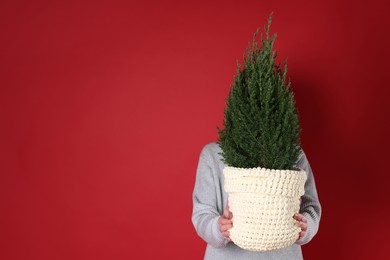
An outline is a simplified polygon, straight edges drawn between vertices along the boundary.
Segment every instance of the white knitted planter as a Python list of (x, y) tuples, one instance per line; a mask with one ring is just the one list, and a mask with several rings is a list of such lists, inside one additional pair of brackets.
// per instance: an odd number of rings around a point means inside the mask
[(223, 171), (225, 178), (225, 190), (229, 196), (229, 204), (230, 210), (233, 214), (233, 227), (230, 231), (230, 237), (235, 244), (244, 249), (255, 251), (267, 251), (274, 250), (286, 247), (292, 244), (297, 240), (300, 230), (292, 216), (299, 211), (299, 199), (304, 193), (304, 186), (306, 179), (306, 173), (302, 170), (295, 171), (291, 170), (273, 170), (262, 168), (253, 168), (247, 169), (231, 167), (225, 167)]

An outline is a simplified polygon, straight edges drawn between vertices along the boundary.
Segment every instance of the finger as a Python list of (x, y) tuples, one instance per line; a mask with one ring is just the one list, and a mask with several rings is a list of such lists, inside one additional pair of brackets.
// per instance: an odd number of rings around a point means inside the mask
[(299, 222), (299, 226), (301, 227), (302, 231), (306, 231), (307, 229), (307, 225), (308, 227), (307, 223), (301, 222)]
[(229, 201), (227, 201), (226, 206), (224, 210), (224, 216), (227, 218), (231, 219), (233, 216), (232, 212), (230, 210)]
[(223, 236), (228, 237), (230, 236), (230, 232), (228, 231), (227, 231), (220, 232), (223, 234)]
[(302, 231), (298, 234), (298, 239), (297, 240), (301, 239), (304, 235), (305, 233), (306, 232)]
[(233, 215), (231, 211), (230, 210), (226, 210), (226, 212), (225, 210), (223, 216), (228, 219), (232, 219)]
[(299, 213), (295, 213), (297, 214), (294, 214), (293, 218), (301, 222), (307, 223), (307, 221), (306, 217)]
[(219, 217), (218, 222), (219, 225), (230, 224), (232, 223), (232, 220), (227, 218), (226, 219), (223, 215)]
[(229, 209), (229, 219), (232, 219), (233, 218), (233, 214)]
[(229, 207), (227, 204), (224, 210), (224, 214), (223, 212), (224, 217), (229, 218), (229, 214), (230, 216), (229, 211), (230, 213)]
[(220, 227), (220, 231), (222, 232), (229, 231), (232, 227), (232, 225), (223, 225), (221, 226)]
[(223, 227), (224, 231), (226, 231), (230, 230), (233, 226), (231, 224), (229, 225), (224, 225)]
[(221, 225), (232, 224), (232, 223), (231, 219), (226, 219), (228, 218), (221, 217), (219, 220), (219, 224)]

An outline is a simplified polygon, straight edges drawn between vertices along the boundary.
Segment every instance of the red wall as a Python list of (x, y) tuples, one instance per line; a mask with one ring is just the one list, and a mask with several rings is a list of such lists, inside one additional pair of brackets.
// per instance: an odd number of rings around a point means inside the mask
[(302, 142), (313, 168), (323, 209), (323, 216), (319, 233), (311, 243), (302, 248), (307, 259), (380, 259), (386, 253), (389, 235), (388, 216), (390, 209), (388, 158), (389, 152), (388, 104), (389, 20), (384, 0), (360, 1), (226, 1), (219, 1), (52, 1), (3, 1), (0, 5), (0, 116), (0, 200), (1, 206), (0, 259), (202, 259), (205, 244), (196, 234), (190, 221), (192, 208), (191, 196), (199, 153), (204, 144), (217, 139), (216, 126), (222, 123), (224, 103), (236, 69), (236, 59), (240, 60), (256, 28), (264, 24), (270, 12), (275, 11), (272, 31), (278, 33), (276, 47), (282, 60), (288, 56), (289, 74), (295, 91), (303, 129)]

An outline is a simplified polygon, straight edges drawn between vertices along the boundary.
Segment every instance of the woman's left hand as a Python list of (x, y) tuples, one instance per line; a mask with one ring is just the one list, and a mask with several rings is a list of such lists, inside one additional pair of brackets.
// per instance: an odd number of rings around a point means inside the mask
[(301, 229), (301, 231), (297, 240), (301, 239), (303, 237), (307, 230), (307, 221), (306, 217), (299, 213), (295, 213), (297, 214), (294, 214), (293, 218), (298, 221), (298, 225)]

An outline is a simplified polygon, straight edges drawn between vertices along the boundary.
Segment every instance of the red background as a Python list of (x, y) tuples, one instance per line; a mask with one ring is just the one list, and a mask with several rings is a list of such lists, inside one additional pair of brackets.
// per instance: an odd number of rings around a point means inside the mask
[(275, 11), (271, 31), (278, 33), (275, 47), (281, 60), (288, 58), (289, 71), (303, 127), (302, 142), (315, 174), (319, 195), (324, 210), (319, 233), (311, 243), (302, 248), (307, 259), (381, 259), (389, 251), (385, 247), (389, 240), (388, 216), (390, 212), (388, 158), (389, 48), (389, 20), (384, 0), (360, 1), (226, 1), (3, 1), (0, 5), (1, 57), (0, 83), (1, 133), (0, 138), (1, 204), (0, 259), (202, 259), (205, 244), (196, 234), (190, 221), (192, 208), (191, 196), (199, 153), (204, 144), (217, 140), (216, 126), (222, 123), (224, 103), (236, 69), (236, 61), (240, 60), (257, 27), (264, 25), (269, 13)]

